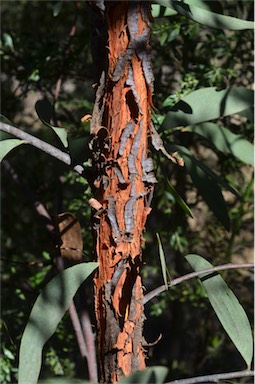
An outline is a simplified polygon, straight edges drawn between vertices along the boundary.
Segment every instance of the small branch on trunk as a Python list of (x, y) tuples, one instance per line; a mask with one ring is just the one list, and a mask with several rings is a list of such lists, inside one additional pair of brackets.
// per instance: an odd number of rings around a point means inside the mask
[(76, 172), (80, 175), (86, 178), (86, 170), (82, 165), (78, 164), (74, 165), (74, 163), (69, 154), (64, 152), (50, 144), (24, 131), (6, 123), (0, 122), (0, 131), (6, 132), (20, 139), (25, 141), (29, 144), (39, 149), (57, 159), (69, 166)]
[(206, 384), (213, 383), (218, 383), (219, 380), (224, 380), (237, 378), (254, 376), (255, 371), (247, 370), (243, 370), (245, 371), (240, 371), (227, 373), (213, 374), (212, 375), (200, 376), (186, 379), (176, 380), (166, 383), (167, 384), (195, 384), (202, 383)]
[(164, 285), (161, 286), (157, 288), (145, 295), (144, 300), (144, 304), (145, 304), (150, 301), (150, 300), (166, 290), (171, 287), (193, 278), (198, 277), (206, 273), (213, 273), (220, 270), (234, 269), (247, 268), (254, 268), (254, 264), (252, 263), (242, 263), (238, 264), (226, 264), (210, 268), (195, 272), (190, 273), (177, 278), (173, 280), (168, 284), (168, 288)]

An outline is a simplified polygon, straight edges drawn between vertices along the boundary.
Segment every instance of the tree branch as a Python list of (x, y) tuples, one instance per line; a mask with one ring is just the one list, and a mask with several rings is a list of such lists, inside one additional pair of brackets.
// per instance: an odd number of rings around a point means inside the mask
[(167, 384), (193, 384), (202, 383), (206, 384), (211, 383), (216, 383), (220, 380), (237, 378), (242, 377), (247, 377), (254, 376), (254, 371), (248, 370), (243, 370), (245, 371), (240, 371), (227, 373), (213, 374), (212, 375), (200, 376), (186, 379), (176, 380), (166, 383)]
[(50, 144), (24, 131), (6, 123), (0, 122), (0, 130), (8, 133), (27, 142), (29, 144), (39, 149), (55, 158), (59, 160), (65, 164), (71, 166), (74, 171), (86, 178), (85, 173), (85, 169), (82, 165), (78, 164), (74, 165), (70, 155), (68, 153), (64, 152)]
[(210, 268), (195, 272), (190, 273), (177, 278), (171, 281), (168, 285), (168, 287), (165, 286), (167, 285), (163, 285), (153, 290), (144, 296), (144, 304), (145, 304), (153, 298), (155, 297), (169, 288), (170, 288), (183, 282), (184, 281), (197, 277), (198, 277), (206, 273), (213, 273), (220, 270), (234, 269), (245, 268), (254, 268), (254, 264), (252, 263), (242, 263), (238, 264), (226, 264)]

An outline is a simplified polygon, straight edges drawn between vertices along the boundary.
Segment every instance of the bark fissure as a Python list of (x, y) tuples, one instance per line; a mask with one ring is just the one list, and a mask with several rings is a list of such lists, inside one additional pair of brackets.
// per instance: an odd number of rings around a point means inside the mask
[(107, 383), (115, 382), (137, 370), (145, 368), (145, 358), (142, 335), (144, 318), (143, 291), (140, 273), (142, 264), (141, 246), (143, 241), (143, 233), (156, 180), (153, 171), (153, 162), (148, 156), (148, 134), (151, 122), (150, 109), (152, 105), (153, 79), (149, 48), (150, 28), (150, 3), (141, 1), (124, 1), (120, 2), (105, 2), (104, 13), (108, 28), (108, 54), (107, 73), (103, 73), (99, 82), (91, 124), (91, 136), (90, 147), (92, 151), (92, 162), (96, 172), (94, 183), (94, 194), (100, 214), (95, 217), (95, 251), (99, 266), (98, 274), (95, 279), (95, 306), (98, 330), (98, 339), (101, 382)]

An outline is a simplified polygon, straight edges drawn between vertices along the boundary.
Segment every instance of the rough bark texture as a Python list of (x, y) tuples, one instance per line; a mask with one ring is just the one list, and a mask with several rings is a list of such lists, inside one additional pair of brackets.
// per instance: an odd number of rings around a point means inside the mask
[(152, 160), (148, 156), (148, 134), (151, 128), (151, 118), (150, 113), (153, 84), (149, 47), (151, 14), (149, 1), (114, 1), (112, 2), (99, 2), (107, 23), (108, 33), (108, 72), (102, 74), (98, 87), (91, 125), (91, 138), (90, 145), (93, 156), (93, 164), (96, 169), (96, 176), (94, 182), (95, 191), (91, 204), (95, 208), (94, 223), (96, 256), (99, 262), (99, 272), (95, 279), (95, 307), (99, 333), (98, 338), (101, 382), (106, 383), (116, 382), (135, 371), (145, 368), (145, 358), (142, 335), (144, 318), (143, 297), (143, 290), (140, 272), (142, 261), (141, 247), (143, 240), (143, 233), (155, 182)]

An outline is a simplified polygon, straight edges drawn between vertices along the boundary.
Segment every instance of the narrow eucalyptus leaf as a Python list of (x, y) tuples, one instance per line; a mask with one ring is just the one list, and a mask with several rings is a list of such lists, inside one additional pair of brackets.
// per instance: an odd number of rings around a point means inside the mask
[(166, 287), (166, 289), (168, 289), (167, 274), (167, 269), (165, 257), (164, 251), (162, 245), (159, 234), (158, 233), (156, 234), (159, 248), (159, 252), (161, 265), (163, 278), (164, 283)]
[(2, 161), (5, 156), (11, 151), (18, 146), (25, 143), (25, 141), (18, 139), (8, 139), (0, 141), (0, 161)]
[(45, 125), (52, 129), (58, 137), (66, 149), (68, 147), (67, 132), (65, 128), (56, 127), (50, 124), (51, 119), (53, 114), (53, 109), (51, 105), (47, 99), (43, 99), (36, 102), (35, 107), (38, 116), (43, 123)]
[(216, 87), (209, 87), (196, 90), (185, 96), (176, 104), (170, 109), (165, 118), (160, 129), (161, 131), (167, 129), (172, 129), (176, 127), (192, 125), (203, 122), (238, 113), (247, 109), (253, 106), (254, 96), (254, 91), (245, 88), (234, 86), (217, 92)]
[(254, 145), (244, 138), (243, 136), (235, 134), (226, 128), (213, 123), (202, 123), (196, 125), (188, 126), (186, 129), (187, 131), (195, 133), (205, 138), (212, 143), (214, 147), (225, 154), (231, 154), (247, 164), (254, 165)]
[[(221, 4), (219, 0), (183, 0), (181, 1), (185, 4), (188, 4), (210, 11), (218, 13), (222, 13), (223, 11), (222, 5)], [(166, 7), (170, 8), (170, 6), (168, 0), (159, 0), (158, 3), (165, 6)]]
[[(253, 355), (253, 339), (250, 324), (246, 314), (243, 308), (234, 294), (229, 288), (221, 276), (218, 274), (206, 274), (200, 277), (201, 282), (208, 296), (208, 298), (218, 318), (225, 330), (245, 361), (249, 370)], [(211, 268), (213, 267), (209, 262), (199, 255), (193, 254), (185, 256), (188, 262), (195, 271)]]
[(152, 15), (154, 18), (159, 17), (163, 17), (172, 16), (177, 14), (177, 12), (172, 9), (168, 8), (162, 7), (158, 4), (152, 4)]
[(186, 214), (192, 218), (193, 218), (192, 212), (186, 203), (182, 198), (177, 192), (170, 182), (171, 181), (167, 180), (168, 184), (168, 188), (171, 194), (172, 194), (176, 201)]
[[(209, 27), (217, 29), (241, 30), (250, 29), (254, 29), (254, 22), (240, 19), (237, 18), (216, 13), (201, 7), (202, 1), (194, 0), (198, 4), (193, 5), (192, 0), (182, 2), (178, 0), (156, 0), (159, 4), (172, 9), (184, 16), (194, 21)], [(194, 6), (199, 5), (201, 6)]]
[(55, 277), (46, 285), (37, 299), (32, 309), (29, 319), (22, 337), (19, 355), (19, 369), (18, 384), (35, 384), (37, 383), (41, 367), (42, 353), (43, 348), (46, 342), (54, 333), (58, 325), (68, 308), (74, 295), (80, 286), (97, 267), (99, 263), (92, 262), (88, 263), (81, 263), (67, 269), (60, 273)]

